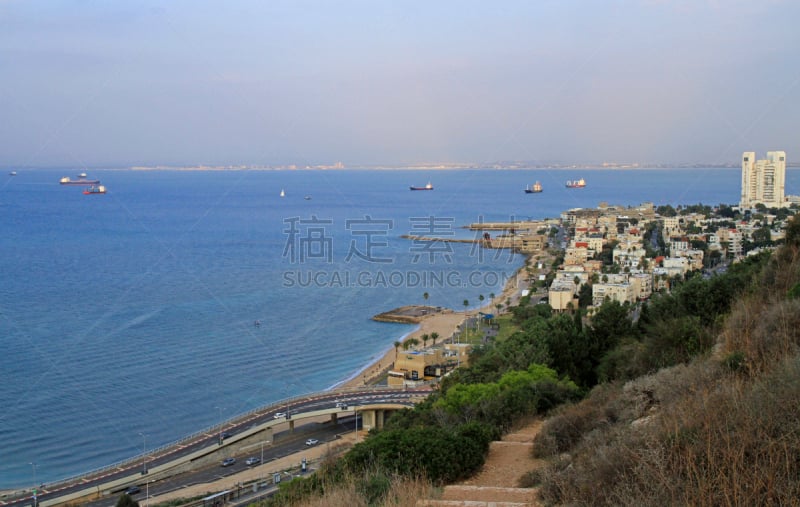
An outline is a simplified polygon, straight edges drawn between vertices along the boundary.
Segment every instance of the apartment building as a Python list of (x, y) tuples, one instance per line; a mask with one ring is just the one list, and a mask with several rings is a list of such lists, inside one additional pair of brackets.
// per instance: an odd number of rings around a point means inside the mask
[(742, 156), (742, 173), (740, 206), (743, 210), (752, 208), (757, 204), (762, 204), (768, 207), (778, 207), (787, 206), (788, 202), (785, 198), (785, 184), (786, 154), (782, 151), (772, 151), (767, 153), (767, 158), (762, 160), (756, 160), (755, 152), (744, 152)]

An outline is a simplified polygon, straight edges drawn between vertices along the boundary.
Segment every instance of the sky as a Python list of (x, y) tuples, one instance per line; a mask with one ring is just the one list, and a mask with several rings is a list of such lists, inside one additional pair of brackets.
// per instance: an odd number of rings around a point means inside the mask
[(0, 0), (0, 167), (125, 167), (139, 165), (268, 165), (291, 164), (399, 165), (429, 162), (474, 163), (521, 160), (542, 163), (737, 163), (743, 151), (786, 150), (789, 162), (800, 159), (800, 29), (800, 1), (679, 0), (395, 1), (156, 1)]

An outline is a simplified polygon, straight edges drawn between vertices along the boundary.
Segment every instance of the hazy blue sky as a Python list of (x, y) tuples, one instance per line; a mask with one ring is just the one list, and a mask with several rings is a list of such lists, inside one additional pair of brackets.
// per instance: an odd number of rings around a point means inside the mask
[(790, 161), (800, 160), (800, 3), (789, 1), (506, 1), (225, 1), (116, 2), (0, 0), (0, 166), (183, 164), (320, 164), (338, 161), (351, 164), (516, 160), (579, 162), (736, 162), (743, 151), (786, 150)]

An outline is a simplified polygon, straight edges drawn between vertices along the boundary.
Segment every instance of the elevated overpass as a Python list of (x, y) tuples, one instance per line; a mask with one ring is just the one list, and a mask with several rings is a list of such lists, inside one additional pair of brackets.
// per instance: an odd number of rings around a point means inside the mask
[[(289, 432), (294, 431), (295, 425), (314, 418), (327, 417), (334, 422), (342, 415), (354, 415), (361, 418), (363, 429), (381, 428), (388, 412), (411, 407), (427, 397), (431, 390), (428, 386), (408, 389), (381, 387), (370, 387), (334, 390), (307, 394), (283, 400), (236, 417), (219, 425), (207, 428), (180, 440), (120, 462), (51, 484), (45, 490), (39, 491), (35, 502), (40, 506), (60, 505), (81, 498), (107, 495), (121, 491), (133, 484), (147, 480), (162, 479), (191, 469), (206, 461), (216, 460), (221, 450), (242, 448), (254, 440), (273, 441), (273, 431), (276, 426), (288, 423)], [(0, 506), (34, 506), (32, 492), (0, 502)]]

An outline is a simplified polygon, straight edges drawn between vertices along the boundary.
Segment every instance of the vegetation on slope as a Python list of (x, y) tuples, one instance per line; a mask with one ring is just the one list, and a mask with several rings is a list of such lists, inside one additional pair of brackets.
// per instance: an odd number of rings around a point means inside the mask
[[(650, 370), (649, 374), (624, 382), (610, 382), (595, 388), (583, 402), (564, 408), (547, 421), (534, 446), (536, 456), (550, 458), (550, 466), (531, 475), (529, 484), (540, 484), (542, 497), (548, 504), (603, 505), (790, 505), (800, 498), (800, 402), (800, 301), (796, 296), (800, 279), (800, 221), (796, 218), (790, 223), (785, 245), (769, 259), (749, 260), (728, 276), (707, 282), (690, 281), (674, 301), (659, 303), (665, 308), (649, 314), (645, 337), (638, 347), (629, 347), (629, 358), (634, 358), (634, 372)], [(715, 333), (719, 337), (712, 354), (697, 355), (692, 347), (705, 341), (703, 333)], [(726, 291), (732, 287), (743, 292), (737, 300), (715, 297), (714, 290)], [(688, 319), (695, 332), (688, 332), (678, 324)], [(658, 370), (682, 357), (689, 358), (679, 364)], [(675, 316), (668, 327), (667, 315)], [(730, 306), (729, 316), (722, 318)]]
[(490, 441), (509, 429), (518, 418), (544, 413), (589, 394), (582, 402), (555, 409), (534, 446), (537, 457), (550, 458), (550, 466), (530, 476), (529, 485), (540, 484), (543, 499), (549, 504), (663, 505), (668, 504), (784, 504), (800, 497), (800, 462), (795, 458), (800, 450), (800, 355), (795, 351), (800, 343), (800, 222), (796, 217), (788, 227), (786, 245), (773, 256), (763, 254), (732, 266), (727, 274), (709, 279), (695, 276), (673, 287), (671, 293), (655, 295), (634, 320), (634, 308), (609, 301), (600, 307), (587, 324), (581, 311), (553, 316), (548, 305), (522, 305), (512, 310), (515, 331), (502, 340), (475, 348), (470, 367), (457, 370), (441, 384), (440, 391), (415, 409), (393, 414), (382, 431), (374, 431), (341, 461), (327, 465), (311, 478), (283, 485), (272, 505), (296, 505), (301, 499), (349, 489), (358, 493), (353, 505), (398, 504), (396, 484), (417, 481), (445, 484), (471, 475), (481, 467)]

